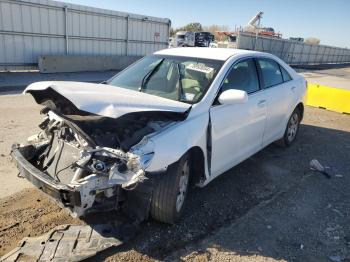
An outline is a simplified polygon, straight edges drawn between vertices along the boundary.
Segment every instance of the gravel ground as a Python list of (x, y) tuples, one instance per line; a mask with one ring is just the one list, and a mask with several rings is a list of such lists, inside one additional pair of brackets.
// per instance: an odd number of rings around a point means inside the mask
[[(167, 260), (206, 261), (210, 260), (223, 261), (330, 261), (344, 261), (349, 255), (350, 228), (349, 224), (350, 206), (349, 200), (350, 170), (348, 165), (350, 158), (350, 116), (314, 108), (306, 107), (305, 118), (296, 143), (291, 148), (285, 149), (273, 144), (216, 179), (206, 187), (201, 189), (197, 188), (191, 190), (183, 217), (176, 225), (165, 225), (151, 220), (143, 223), (138, 234), (134, 239), (122, 246), (108, 249), (88, 261), (144, 261)], [(80, 224), (85, 222), (70, 217), (67, 213), (59, 208), (44, 195), (33, 188), (17, 191), (28, 185), (25, 181), (16, 178), (17, 171), (8, 156), (10, 144), (14, 141), (22, 141), (36, 130), (36, 126), (40, 119), (38, 112), (39, 107), (34, 105), (29, 97), (8, 97), (0, 97), (1, 112), (6, 112), (1, 119), (0, 144), (0, 173), (6, 183), (2, 183), (3, 187), (0, 192), (9, 195), (0, 199), (0, 255), (4, 254), (14, 247), (19, 240), (26, 236), (41, 235), (57, 225), (68, 223)], [(308, 168), (310, 160), (315, 158), (328, 167), (333, 177), (329, 179), (317, 173), (310, 172)], [(101, 217), (96, 215), (92, 219), (97, 220)]]

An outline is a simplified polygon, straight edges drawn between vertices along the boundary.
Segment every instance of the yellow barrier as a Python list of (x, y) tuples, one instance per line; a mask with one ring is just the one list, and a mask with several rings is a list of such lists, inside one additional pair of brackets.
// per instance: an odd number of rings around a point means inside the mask
[(308, 88), (307, 95), (306, 104), (310, 106), (325, 108), (329, 110), (338, 112), (343, 113), (350, 113), (350, 90), (329, 87), (311, 83), (308, 83)]

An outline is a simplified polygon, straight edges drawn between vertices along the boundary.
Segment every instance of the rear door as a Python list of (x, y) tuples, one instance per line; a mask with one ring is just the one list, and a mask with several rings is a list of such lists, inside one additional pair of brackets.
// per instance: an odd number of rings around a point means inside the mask
[(246, 91), (248, 95), (248, 101), (242, 104), (226, 105), (222, 105), (217, 102), (211, 107), (210, 112), (212, 139), (212, 160), (211, 171), (213, 178), (244, 160), (262, 148), (262, 140), (264, 131), (267, 112), (266, 94), (260, 89), (259, 80), (254, 59), (250, 58), (239, 61), (231, 67), (220, 88), (219, 94), (228, 89), (238, 89)]
[(287, 71), (274, 60), (269, 58), (257, 58), (257, 63), (263, 88), (267, 96), (267, 121), (263, 139), (263, 145), (266, 145), (282, 137), (286, 126), (285, 120), (289, 117), (290, 109), (294, 102), (295, 98), (294, 88), (292, 79)]

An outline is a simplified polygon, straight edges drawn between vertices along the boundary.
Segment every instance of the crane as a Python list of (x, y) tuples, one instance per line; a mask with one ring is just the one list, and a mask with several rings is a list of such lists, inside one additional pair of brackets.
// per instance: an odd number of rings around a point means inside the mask
[(251, 33), (263, 36), (274, 37), (281, 38), (282, 35), (278, 33), (275, 33), (274, 29), (270, 27), (261, 27), (261, 22), (262, 16), (264, 13), (260, 11), (248, 22), (248, 23), (246, 27), (245, 27), (243, 31), (249, 33)]
[(263, 13), (263, 12), (259, 11), (261, 12), (259, 12), (249, 21), (247, 26), (248, 28), (252, 28), (254, 30), (260, 29), (260, 23)]

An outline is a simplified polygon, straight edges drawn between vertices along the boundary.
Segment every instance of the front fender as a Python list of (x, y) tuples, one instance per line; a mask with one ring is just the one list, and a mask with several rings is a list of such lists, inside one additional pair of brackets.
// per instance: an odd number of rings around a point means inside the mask
[(146, 171), (149, 172), (165, 171), (169, 165), (177, 161), (191, 148), (197, 146), (201, 148), (204, 154), (205, 160), (205, 171), (207, 176), (208, 174), (207, 158), (206, 139), (206, 135), (209, 119), (209, 112), (192, 117), (190, 117), (183, 121), (150, 138), (154, 144), (154, 156)]

